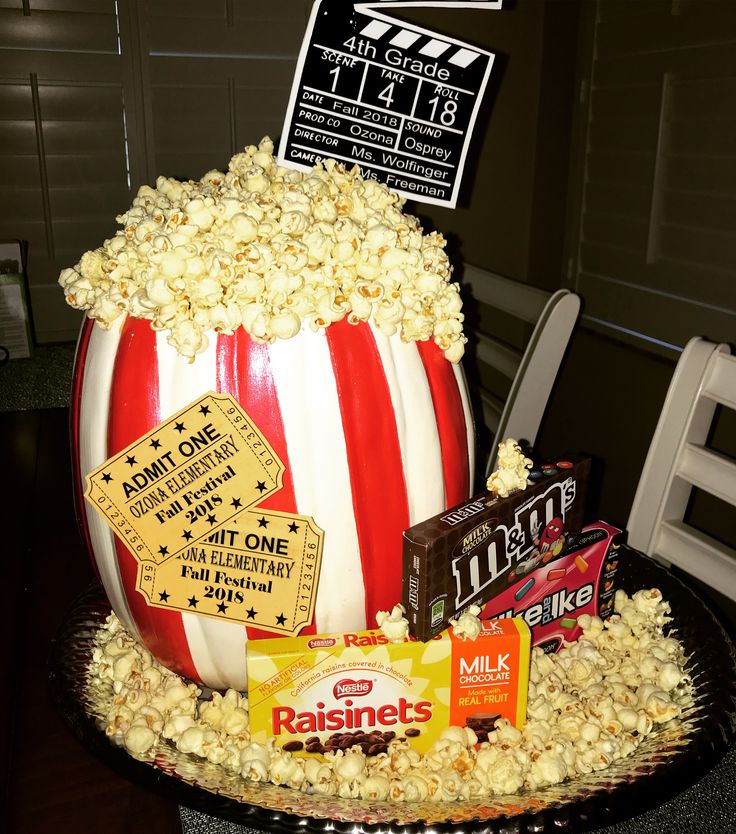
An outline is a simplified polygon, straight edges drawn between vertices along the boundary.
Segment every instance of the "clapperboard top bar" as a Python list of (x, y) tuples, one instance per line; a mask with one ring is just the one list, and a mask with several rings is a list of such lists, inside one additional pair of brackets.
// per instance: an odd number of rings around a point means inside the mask
[[(466, 67), (481, 54), (477, 51), (464, 47), (458, 47), (446, 41), (427, 36), (424, 43), (418, 50), (418, 54), (434, 58), (443, 58), (447, 63), (462, 67)], [(379, 40), (390, 34), (388, 40), (390, 44), (404, 50), (408, 50), (422, 39), (422, 35), (415, 31), (400, 27), (378, 20), (372, 20), (359, 33), (364, 36), (374, 40)]]

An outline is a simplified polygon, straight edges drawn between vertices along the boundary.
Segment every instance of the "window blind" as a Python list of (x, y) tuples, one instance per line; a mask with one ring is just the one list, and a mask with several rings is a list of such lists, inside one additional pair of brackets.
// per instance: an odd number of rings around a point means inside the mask
[(736, 110), (736, 6), (725, 2), (625, 2), (598, 0), (593, 25), (593, 55), (588, 82), (580, 89), (586, 111), (583, 182), (579, 213), (579, 234), (569, 269), (576, 289), (584, 297), (586, 322), (617, 337), (671, 355), (696, 334), (718, 341), (736, 340)]
[(165, 0), (0, 0), (0, 237), (29, 240), (29, 276), (36, 331), (40, 341), (71, 339), (77, 333), (80, 316), (66, 305), (56, 280), (61, 269), (76, 263), (83, 251), (96, 247), (116, 230), (115, 216), (126, 209), (138, 187), (162, 174), (196, 179), (213, 167), (225, 167), (231, 155), (269, 134), (276, 139), (282, 125), (297, 56), (311, 0), (271, 0), (265, 5), (227, 0), (209, 3)]
[(83, 251), (97, 245), (114, 230), (114, 216), (129, 204), (128, 175), (124, 143), (123, 88), (114, 3), (54, 2), (49, 1), (0, 5), (0, 147), (0, 237), (22, 238), (29, 242), (29, 280), (36, 331), (44, 341), (67, 338), (78, 329), (79, 314), (66, 307), (56, 281), (61, 268), (75, 263)]

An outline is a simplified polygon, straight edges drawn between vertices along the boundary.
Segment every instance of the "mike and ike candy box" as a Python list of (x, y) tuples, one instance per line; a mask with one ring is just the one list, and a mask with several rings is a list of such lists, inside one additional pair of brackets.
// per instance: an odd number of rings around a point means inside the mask
[(509, 574), (509, 585), (485, 605), (480, 614), (481, 618), (494, 617), (523, 617), (531, 629), (533, 646), (538, 646), (548, 653), (559, 651), (564, 642), (575, 642), (583, 632), (577, 621), (582, 614), (606, 618), (613, 613), (615, 593), (615, 577), (618, 570), (620, 549), (625, 539), (624, 532), (602, 520), (585, 526), (573, 542), (562, 552), (546, 563), (542, 560), (533, 561), (523, 566), (518, 565), (514, 574)]
[(525, 722), (530, 658), (530, 630), (522, 618), (485, 621), (476, 641), (461, 640), (447, 630), (426, 643), (410, 639), (393, 644), (378, 630), (248, 641), (247, 657), (251, 740), (263, 743), (274, 737), (280, 746), (296, 755), (321, 754), (331, 750), (359, 747), (369, 756), (384, 752), (393, 737), (406, 738), (419, 753), (428, 750), (448, 726), (470, 726), (483, 741), (501, 716), (521, 728)]
[(420, 640), (427, 641), (448, 627), (450, 621), (472, 604), (482, 606), (516, 582), (516, 578), (536, 563), (546, 565), (561, 554), (582, 528), (590, 459), (575, 456), (534, 467), (529, 474), (529, 486), (504, 498), (499, 498), (490, 492), (481, 493), (463, 503), (414, 526), (404, 532), (402, 601), (406, 610), (411, 634)]

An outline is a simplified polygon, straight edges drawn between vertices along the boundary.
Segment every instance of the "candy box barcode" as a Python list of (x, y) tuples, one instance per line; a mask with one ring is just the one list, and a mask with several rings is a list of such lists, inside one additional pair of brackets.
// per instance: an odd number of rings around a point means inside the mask
[(510, 584), (489, 602), (481, 613), (480, 617), (523, 617), (531, 629), (533, 646), (539, 646), (548, 652), (556, 652), (566, 642), (576, 641), (582, 632), (577, 619), (583, 614), (596, 615), (605, 619), (613, 613), (615, 590), (615, 578), (618, 568), (620, 548), (626, 536), (620, 529), (600, 520), (585, 527), (564, 552), (545, 563), (541, 560), (517, 568), (509, 577)]
[(581, 529), (590, 463), (588, 458), (571, 458), (532, 469), (528, 488), (499, 499), (489, 492), (482, 493), (461, 504), (404, 531), (402, 600), (406, 609), (412, 636), (425, 641), (447, 628), (450, 619), (472, 604), (483, 605), (508, 586), (510, 575), (529, 561), (537, 559), (545, 563), (561, 553), (566, 545)]
[(466, 642), (445, 631), (427, 644), (411, 640), (391, 644), (379, 630), (248, 641), (247, 656), (251, 740), (263, 743), (274, 737), (280, 747), (301, 755), (358, 746), (370, 756), (384, 751), (392, 737), (405, 737), (420, 752), (426, 751), (449, 725), (470, 726), (482, 740), (502, 715), (520, 728), (525, 720), (529, 668), (530, 632), (523, 618), (484, 622), (478, 639)]

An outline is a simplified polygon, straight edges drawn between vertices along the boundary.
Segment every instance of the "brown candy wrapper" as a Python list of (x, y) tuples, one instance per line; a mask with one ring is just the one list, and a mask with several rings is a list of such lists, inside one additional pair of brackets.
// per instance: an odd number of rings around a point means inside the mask
[(447, 627), (450, 621), (471, 604), (483, 605), (516, 581), (518, 568), (536, 564), (545, 564), (561, 554), (566, 546), (581, 530), (590, 466), (589, 458), (570, 457), (531, 470), (529, 487), (504, 498), (498, 498), (489, 492), (479, 494), (465, 502), (406, 530), (403, 543), (403, 603), (406, 609), (411, 635), (425, 642)]

